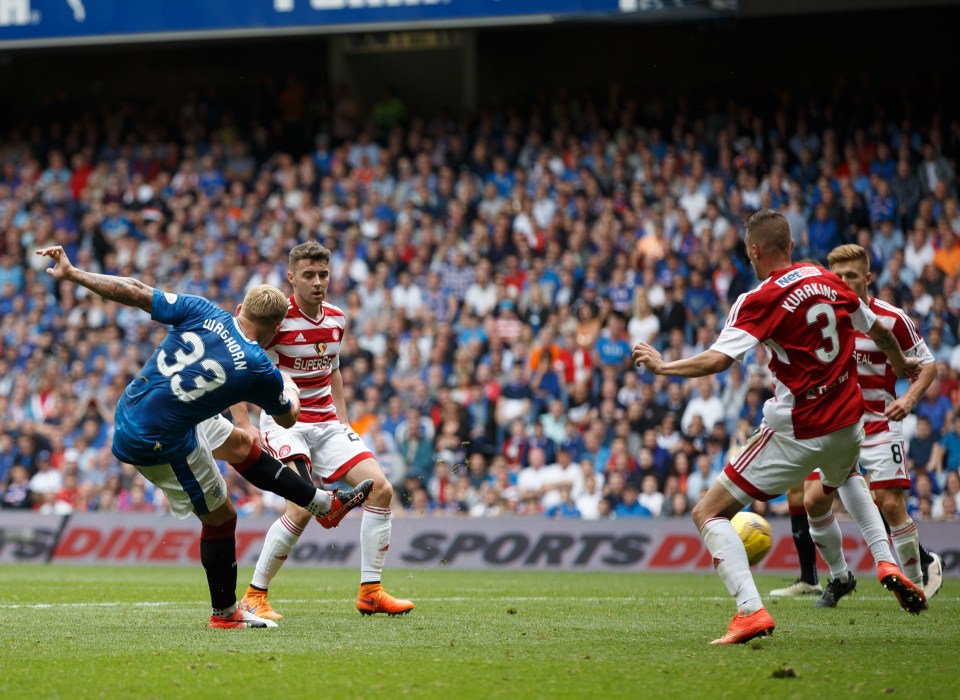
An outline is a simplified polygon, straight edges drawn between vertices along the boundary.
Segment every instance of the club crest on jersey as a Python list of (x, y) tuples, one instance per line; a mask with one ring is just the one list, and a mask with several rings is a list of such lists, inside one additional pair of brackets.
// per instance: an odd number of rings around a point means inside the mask
[(774, 281), (781, 288), (785, 288), (803, 279), (816, 276), (821, 276), (822, 272), (816, 267), (809, 266), (792, 270)]
[(315, 350), (319, 356), (323, 356), (327, 347), (327, 343), (319, 342), (314, 344)]
[(340, 330), (337, 328), (333, 328), (331, 332), (333, 342), (338, 342), (340, 339)]

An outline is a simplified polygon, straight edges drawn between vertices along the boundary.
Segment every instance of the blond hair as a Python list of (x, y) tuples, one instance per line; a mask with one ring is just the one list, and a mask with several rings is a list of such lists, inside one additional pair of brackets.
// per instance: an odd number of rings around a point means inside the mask
[(841, 263), (848, 262), (858, 262), (863, 264), (864, 266), (869, 267), (869, 257), (866, 249), (857, 244), (843, 244), (833, 249), (828, 255), (827, 259), (829, 268)]
[(278, 289), (265, 283), (251, 288), (246, 294), (242, 303), (241, 314), (260, 325), (273, 326), (280, 323), (285, 317), (289, 307), (289, 299)]
[(784, 215), (776, 211), (768, 209), (762, 209), (753, 214), (745, 223), (746, 236), (750, 238), (752, 243), (756, 245), (762, 250), (774, 251), (789, 254), (792, 237), (789, 223)]
[(331, 252), (329, 249), (315, 241), (309, 241), (296, 246), (290, 251), (288, 259), (288, 269), (292, 272), (294, 271), (298, 262), (302, 260), (317, 261), (324, 263), (329, 264), (331, 256)]

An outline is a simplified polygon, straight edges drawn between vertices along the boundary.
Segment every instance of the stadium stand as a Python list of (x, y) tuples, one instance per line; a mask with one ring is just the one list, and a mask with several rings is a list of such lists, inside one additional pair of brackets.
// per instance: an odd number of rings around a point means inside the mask
[[(855, 241), (869, 247), (877, 295), (907, 309), (939, 362), (940, 377), (906, 424), (912, 470), (917, 478), (913, 517), (945, 513), (941, 492), (957, 469), (960, 306), (960, 225), (956, 173), (960, 127), (942, 115), (880, 109), (842, 110), (845, 85), (838, 81), (832, 103), (785, 92), (779, 104), (760, 106), (740, 99), (691, 108), (683, 98), (648, 100), (613, 84), (599, 91), (550, 91), (455, 118), (445, 113), (413, 114), (395, 98), (364, 113), (345, 91), (322, 97), (296, 81), (259, 93), (270, 119), (241, 122), (211, 94), (198, 94), (174, 115), (123, 108), (63, 113), (3, 133), (0, 149), (0, 479), (2, 506), (58, 513), (78, 510), (167, 512), (159, 494), (110, 453), (113, 404), (162, 335), (143, 314), (52, 283), (33, 249), (59, 243), (85, 269), (132, 276), (169, 291), (203, 295), (232, 310), (250, 286), (266, 282), (285, 288), (285, 256), (293, 245), (313, 237), (333, 250), (331, 301), (346, 311), (351, 329), (341, 360), (351, 418), (394, 483), (403, 513), (520, 514), (583, 518), (684, 515), (759, 421), (758, 405), (770, 394), (763, 350), (715, 381), (670, 382), (633, 369), (629, 349), (637, 340), (652, 340), (670, 360), (708, 347), (736, 296), (756, 284), (742, 247), (742, 220), (759, 207), (779, 208), (790, 218), (800, 256), (822, 261), (834, 245)], [(258, 514), (283, 507), (223, 468), (241, 513)]]

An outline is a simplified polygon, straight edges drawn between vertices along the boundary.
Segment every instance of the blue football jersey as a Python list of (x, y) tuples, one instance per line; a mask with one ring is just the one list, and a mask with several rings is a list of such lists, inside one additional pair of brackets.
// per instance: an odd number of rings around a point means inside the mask
[(113, 452), (118, 459), (136, 465), (168, 463), (186, 457), (197, 445), (196, 425), (240, 402), (253, 402), (271, 415), (280, 415), (290, 411), (290, 404), (283, 394), (283, 381), (279, 371), (256, 342), (245, 337), (236, 319), (206, 299), (191, 295), (178, 295), (154, 290), (151, 318), (173, 327), (150, 359), (119, 400), (116, 411)]

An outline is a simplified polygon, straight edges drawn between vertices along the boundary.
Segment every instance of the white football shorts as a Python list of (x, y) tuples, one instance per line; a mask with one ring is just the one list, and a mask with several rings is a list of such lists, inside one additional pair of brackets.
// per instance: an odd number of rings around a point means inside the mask
[(770, 429), (764, 420), (760, 428), (725, 467), (718, 480), (737, 500), (746, 505), (753, 500), (769, 501), (800, 482), (815, 469), (820, 468), (824, 486), (831, 490), (841, 486), (857, 462), (864, 436), (862, 419), (858, 423), (816, 438), (800, 439), (788, 437)]
[(208, 441), (207, 433), (212, 432), (215, 439), (220, 439), (220, 444), (229, 436), (233, 424), (221, 418), (227, 427), (225, 435), (219, 423), (197, 428), (197, 446), (182, 462), (147, 466), (137, 466), (138, 471), (148, 480), (163, 491), (175, 516), (183, 520), (193, 514), (204, 515), (220, 507), (227, 500), (227, 486), (212, 455), (213, 448)]
[(261, 415), (260, 426), (263, 443), (273, 456), (284, 463), (289, 463), (297, 457), (304, 457), (313, 471), (320, 476), (325, 485), (339, 480), (351, 469), (365, 459), (375, 456), (350, 426), (337, 422), (309, 423), (299, 422), (289, 429), (281, 428), (265, 411)]

